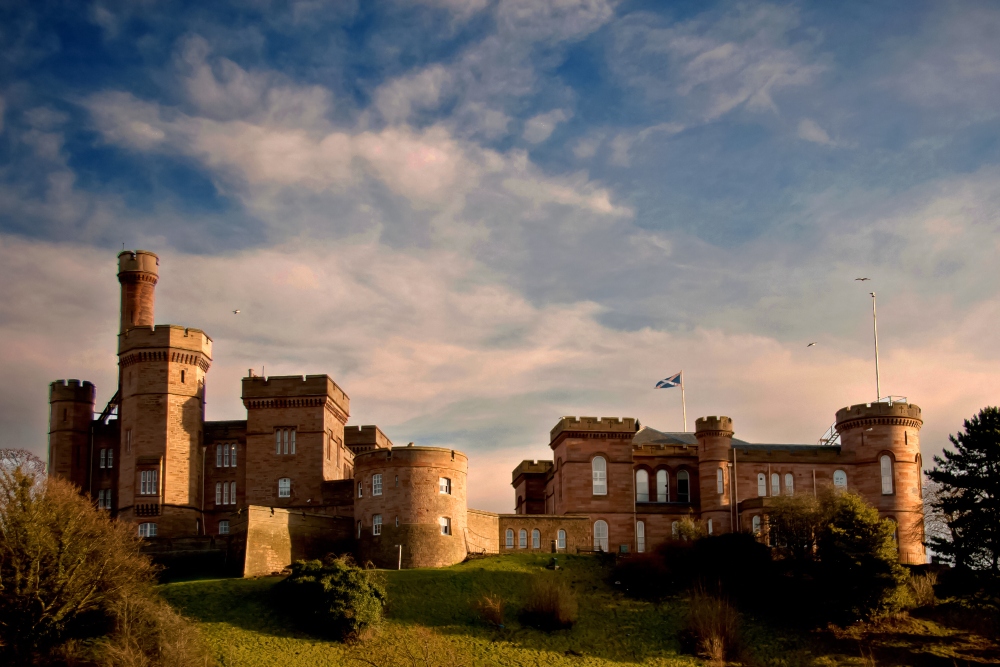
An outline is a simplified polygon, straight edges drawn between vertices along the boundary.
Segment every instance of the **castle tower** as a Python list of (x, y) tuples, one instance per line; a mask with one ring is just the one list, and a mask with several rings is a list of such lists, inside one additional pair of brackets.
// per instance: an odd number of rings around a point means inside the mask
[(711, 525), (711, 534), (719, 534), (733, 531), (733, 514), (731, 491), (731, 469), (729, 465), (732, 456), (733, 420), (726, 416), (710, 416), (696, 419), (695, 435), (698, 441), (699, 476), (700, 486), (700, 515), (706, 526)]
[(907, 403), (873, 403), (855, 405), (839, 410), (836, 415), (836, 427), (841, 437), (841, 450), (846, 460), (853, 460), (853, 465), (846, 471), (848, 488), (858, 493), (877, 508), (882, 518), (889, 518), (897, 523), (897, 538), (901, 563), (922, 564), (926, 562), (923, 540), (922, 478), (919, 433), (922, 426), (922, 413), (918, 406)]
[(91, 382), (73, 379), (56, 381), (50, 384), (49, 400), (50, 404), (48, 466), (48, 474), (68, 480), (88, 492), (88, 473), (90, 460), (90, 433), (95, 404), (95, 387)]
[(349, 399), (340, 387), (328, 375), (244, 377), (242, 381), (242, 398), (247, 411), (246, 442), (246, 488), (245, 503), (275, 507), (315, 508), (322, 504), (325, 482), (349, 478), (354, 463), (351, 451), (344, 446), (344, 427), (349, 415)]
[(467, 456), (460, 452), (443, 448), (406, 446), (387, 449), (372, 449), (355, 457), (354, 483), (355, 487), (354, 514), (358, 544), (357, 552), (361, 561), (369, 560), (381, 567), (442, 567), (462, 562), (467, 554), (466, 539), (467, 517)]
[(121, 306), (120, 333), (124, 333), (129, 327), (142, 326), (148, 327), (154, 325), (155, 288), (158, 278), (158, 256), (151, 252), (143, 250), (123, 251), (118, 255), (119, 269), (118, 278), (121, 285)]

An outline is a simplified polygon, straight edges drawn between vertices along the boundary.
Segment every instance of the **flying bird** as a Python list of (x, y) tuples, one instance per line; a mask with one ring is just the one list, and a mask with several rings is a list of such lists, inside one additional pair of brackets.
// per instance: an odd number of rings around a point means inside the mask
[(818, 343), (816, 342), (811, 342), (807, 344), (807, 347), (811, 347), (816, 345)]
[(856, 281), (867, 281), (871, 280), (870, 278), (866, 277), (858, 277), (860, 278), (855, 278)]
[(235, 314), (239, 314), (241, 312), (240, 309), (237, 309), (232, 311)]

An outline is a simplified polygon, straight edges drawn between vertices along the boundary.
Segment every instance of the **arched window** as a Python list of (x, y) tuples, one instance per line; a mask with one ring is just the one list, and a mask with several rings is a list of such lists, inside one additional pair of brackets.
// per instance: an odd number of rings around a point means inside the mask
[(608, 530), (608, 526), (606, 522), (602, 520), (597, 520), (594, 525), (594, 549), (597, 550), (607, 552), (609, 549)]
[(761, 519), (760, 515), (754, 515), (752, 519), (752, 531), (754, 535), (759, 535), (761, 528)]
[(766, 481), (766, 475), (763, 473), (758, 473), (757, 480), (757, 484), (758, 496), (763, 497), (767, 496)]
[(721, 467), (717, 469), (717, 493), (721, 496), (724, 492), (724, 471)]
[(677, 539), (679, 536), (679, 524), (676, 520), (671, 523), (671, 535), (673, 539)]
[(711, 518), (709, 518), (707, 522), (707, 531), (708, 535), (712, 535), (713, 533), (713, 522)]
[(892, 460), (890, 456), (884, 453), (880, 458), (882, 495), (891, 495), (893, 492), (893, 469)]
[(596, 456), (592, 461), (593, 491), (593, 495), (607, 495), (607, 469), (606, 460), (600, 456)]
[(519, 529), (519, 540), (518, 547), (522, 549), (527, 548), (527, 531), (524, 529)]
[(669, 501), (669, 478), (666, 470), (659, 470), (656, 474), (656, 484), (657, 502), (664, 503)]
[(841, 470), (835, 470), (833, 474), (833, 483), (835, 488), (842, 489), (847, 489), (847, 476), (845, 471)]
[(532, 544), (532, 549), (538, 549), (541, 547), (540, 542), (540, 531), (537, 529), (533, 529), (531, 534)]
[(566, 530), (560, 529), (557, 534), (557, 549), (564, 550), (566, 549)]
[(514, 533), (513, 529), (507, 528), (505, 535), (505, 544), (506, 548), (510, 549), (514, 549)]
[(776, 496), (780, 494), (780, 477), (778, 473), (771, 473), (771, 495)]
[(785, 485), (785, 495), (794, 495), (794, 477), (792, 473), (786, 473), (784, 481)]
[(636, 502), (645, 503), (649, 502), (649, 476), (647, 470), (636, 470)]
[(690, 487), (689, 472), (681, 470), (677, 475), (677, 479), (678, 501), (684, 503), (690, 502)]
[(641, 553), (645, 551), (645, 540), (644, 521), (637, 521), (636, 526), (636, 534), (637, 552)]

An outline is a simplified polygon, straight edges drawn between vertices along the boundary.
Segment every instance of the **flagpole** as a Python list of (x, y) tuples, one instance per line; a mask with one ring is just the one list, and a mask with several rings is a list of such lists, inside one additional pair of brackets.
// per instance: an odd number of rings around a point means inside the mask
[(875, 360), (876, 387), (877, 389), (877, 401), (881, 400), (879, 377), (878, 343), (877, 332), (876, 298), (875, 291), (870, 293), (873, 300), (873, 326), (874, 338)]
[(680, 373), (680, 380), (682, 399), (683, 430), (683, 432), (687, 433), (686, 418), (686, 404), (684, 382), (683, 369)]

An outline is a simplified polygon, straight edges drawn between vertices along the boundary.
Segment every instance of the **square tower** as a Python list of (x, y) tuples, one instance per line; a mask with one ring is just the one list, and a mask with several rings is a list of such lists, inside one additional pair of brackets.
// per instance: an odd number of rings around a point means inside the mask
[(344, 427), (349, 415), (349, 398), (328, 375), (299, 376), (245, 377), (242, 381), (242, 398), (247, 411), (246, 442), (245, 503), (277, 507), (319, 508), (322, 504), (324, 482), (349, 478), (353, 465), (353, 454), (344, 445)]

